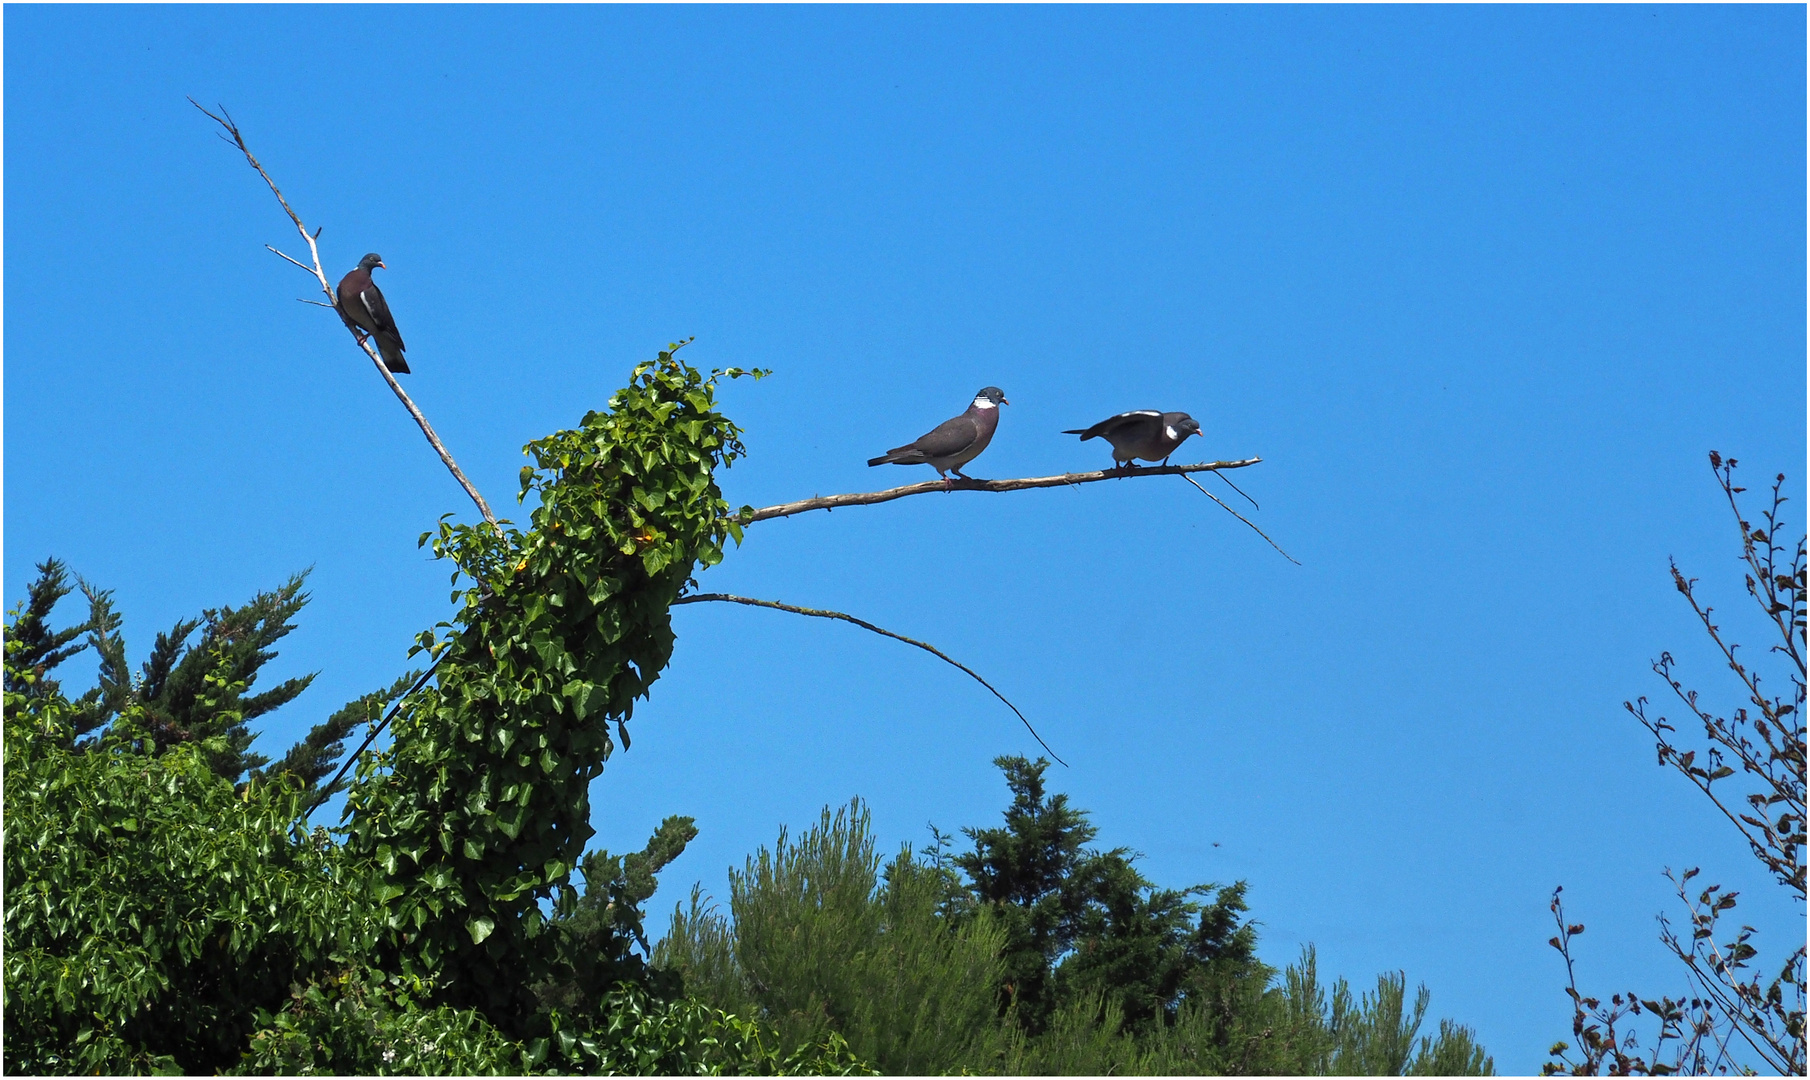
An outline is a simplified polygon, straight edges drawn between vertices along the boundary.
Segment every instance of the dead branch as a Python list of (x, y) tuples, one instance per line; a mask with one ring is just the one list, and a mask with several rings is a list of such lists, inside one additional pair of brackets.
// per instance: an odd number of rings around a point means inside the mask
[(1186, 474), (1182, 474), (1182, 478), (1239, 520), (1251, 528), (1281, 554), (1291, 562), (1298, 566), (1302, 564), (1282, 549), (1258, 527), (1201, 486)]
[[(317, 244), (320, 228), (310, 233), (299, 216), (290, 206), (270, 176), (248, 148), (239, 129), (224, 108), (216, 115), (189, 98), (191, 104), (222, 127), (230, 138), (221, 137), (236, 147), (264, 180), (309, 247), (313, 265), (309, 267), (270, 246), (264, 245), (280, 257), (314, 275), (332, 307), (338, 310), (333, 287), (323, 270)], [(496, 527), (497, 520), (483, 497), (465, 475), (438, 437), (431, 425), (383, 362), (377, 351), (348, 322), (348, 327), (361, 349), (375, 365), (379, 373), (416, 422), (434, 450), (489, 523)]]
[(339, 790), (338, 786), (348, 770), (354, 766), (362, 754), (391, 722), (409, 698), (424, 685), (437, 669), (441, 661), (451, 654), (450, 649), (442, 652), (405, 692), (397, 698), (381, 721), (370, 726), (365, 739), (347, 758), (333, 778), (316, 792), (315, 796), (301, 812), (300, 817), (305, 818)]
[(1010, 708), (1036, 740), (1057, 762), (1067, 767), (1067, 763), (1054, 752), (1035, 730), (1019, 709), (974, 671), (927, 643), (898, 634), (845, 613), (831, 610), (807, 608), (775, 602), (721, 593), (704, 593), (681, 597), (674, 601), (674, 606), (700, 602), (727, 602), (788, 612), (803, 615), (844, 621), (876, 633), (914, 646), (926, 651), (967, 674)]
[(313, 269), (277, 249), (273, 245), (266, 244), (265, 247), (274, 254), (309, 273), (314, 273)]
[(1247, 467), (1261, 462), (1261, 457), (1242, 460), (1185, 465), (1119, 468), (1042, 477), (998, 480), (955, 478), (922, 482), (874, 492), (819, 496), (754, 510), (745, 522), (750, 523), (793, 515), (819, 509), (829, 510), (840, 507), (881, 503), (912, 495), (934, 492), (965, 491), (1003, 492), (1039, 488), (1067, 486), (1110, 479), (1163, 475), (1173, 475)]

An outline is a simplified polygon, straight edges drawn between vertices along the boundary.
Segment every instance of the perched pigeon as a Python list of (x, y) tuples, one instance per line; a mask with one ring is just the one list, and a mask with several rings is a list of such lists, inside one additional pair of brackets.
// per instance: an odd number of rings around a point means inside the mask
[(972, 403), (964, 413), (941, 424), (912, 443), (890, 450), (885, 454), (867, 461), (870, 467), (885, 464), (929, 464), (947, 479), (947, 471), (968, 480), (960, 468), (979, 455), (990, 443), (998, 424), (998, 405), (1009, 404), (1000, 388), (988, 386), (978, 391)]
[(1066, 431), (1062, 433), (1079, 435), (1083, 441), (1101, 436), (1111, 444), (1115, 467), (1130, 467), (1136, 459), (1167, 463), (1167, 459), (1189, 436), (1200, 434), (1200, 425), (1186, 413), (1139, 410), (1119, 414), (1085, 429)]
[(374, 338), (386, 366), (392, 373), (407, 374), (410, 370), (403, 356), (405, 348), (384, 297), (371, 278), (372, 268), (387, 268), (377, 253), (364, 255), (355, 269), (342, 278), (336, 290), (339, 311), (347, 324)]

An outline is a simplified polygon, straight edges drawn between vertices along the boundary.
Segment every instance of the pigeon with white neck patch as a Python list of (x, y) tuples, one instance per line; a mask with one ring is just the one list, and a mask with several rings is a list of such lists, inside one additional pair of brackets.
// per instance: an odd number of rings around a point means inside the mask
[(1201, 434), (1200, 424), (1184, 412), (1160, 412), (1152, 410), (1139, 410), (1119, 414), (1102, 421), (1087, 429), (1069, 430), (1062, 433), (1078, 435), (1084, 441), (1097, 437), (1103, 438), (1111, 444), (1115, 467), (1131, 467), (1136, 459), (1167, 464), (1168, 459), (1189, 436)]
[(948, 480), (947, 472), (968, 480), (960, 469), (987, 448), (996, 430), (999, 416), (998, 406), (1009, 403), (999, 388), (989, 386), (978, 391), (972, 403), (964, 413), (943, 423), (913, 442), (893, 449), (867, 462), (870, 467), (885, 464), (929, 464)]

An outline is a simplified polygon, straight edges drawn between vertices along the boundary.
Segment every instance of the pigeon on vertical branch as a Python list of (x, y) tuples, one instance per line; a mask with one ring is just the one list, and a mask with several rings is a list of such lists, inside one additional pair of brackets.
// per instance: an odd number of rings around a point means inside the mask
[(961, 468), (980, 454), (990, 443), (998, 424), (998, 406), (1009, 403), (999, 388), (990, 386), (982, 388), (964, 413), (945, 422), (913, 442), (890, 450), (886, 454), (867, 460), (870, 467), (885, 464), (930, 464), (948, 482), (950, 472), (963, 479), (971, 479), (961, 472)]
[(383, 295), (372, 279), (371, 271), (376, 268), (387, 268), (379, 254), (369, 253), (362, 258), (355, 269), (343, 277), (337, 286), (336, 297), (340, 314), (349, 326), (370, 336), (376, 343), (388, 370), (397, 375), (411, 372), (403, 356), (405, 347)]

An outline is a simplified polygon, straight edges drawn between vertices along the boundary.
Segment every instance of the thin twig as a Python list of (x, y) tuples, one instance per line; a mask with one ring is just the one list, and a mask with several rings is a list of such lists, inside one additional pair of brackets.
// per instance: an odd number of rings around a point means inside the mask
[(927, 481), (874, 492), (820, 496), (754, 510), (747, 519), (748, 523), (789, 516), (814, 510), (882, 503), (912, 495), (934, 492), (965, 491), (1001, 492), (1040, 488), (1068, 486), (1111, 479), (1165, 475), (1184, 475), (1188, 473), (1241, 468), (1261, 463), (1261, 457), (1241, 460), (1184, 465), (1118, 468), (1031, 478), (988, 480), (961, 478)]
[(1291, 562), (1298, 566), (1302, 564), (1291, 556), (1278, 545), (1259, 528), (1202, 487), (1190, 477), (1183, 475), (1183, 479), (1218, 504), (1223, 508), (1255, 531), (1268, 542), (1281, 554)]
[(1254, 509), (1260, 510), (1261, 508), (1254, 498), (1253, 498), (1246, 493), (1221, 472), (1216, 471), (1213, 473), (1235, 491), (1252, 503)]
[[(267, 245), (268, 249), (294, 264), (312, 272), (326, 295), (331, 306), (338, 310), (334, 290), (322, 267), (317, 242), (320, 228), (310, 233), (263, 167), (248, 148), (239, 129), (222, 106), (221, 115), (215, 115), (190, 98), (191, 104), (222, 127), (231, 136), (230, 141), (264, 180), (309, 247), (313, 263), (312, 269)], [(382, 377), (416, 422), (439, 457), (491, 525), (497, 527), (497, 519), (482, 496), (461, 470), (424, 416), (391, 373), (377, 351), (356, 331), (348, 320), (346, 324), (361, 349), (374, 364)]]
[(270, 245), (265, 244), (266, 249), (308, 273), (313, 274), (314, 272), (312, 268), (302, 263)]
[(424, 685), (434, 673), (440, 662), (451, 650), (445, 650), (416, 681), (413, 685), (398, 698), (382, 721), (373, 727), (357, 750), (351, 754), (331, 781), (321, 789), (316, 798), (303, 811), (301, 816), (305, 818), (329, 798), (344, 775), (396, 715), (406, 700)]
[(300, 302), (314, 306), (318, 306), (332, 310), (337, 310), (333, 305), (327, 304), (321, 302), (309, 300), (305, 298), (296, 298)]
[(783, 611), (803, 615), (844, 621), (876, 633), (914, 646), (926, 651), (967, 674), (1009, 707), (1041, 746), (1059, 763), (1067, 767), (1067, 763), (1057, 755), (1041, 737), (1020, 710), (976, 672), (927, 643), (895, 633), (863, 620), (838, 611), (807, 608), (776, 602), (720, 593), (703, 593), (682, 597), (674, 601), (674, 605), (702, 602), (728, 602)]

